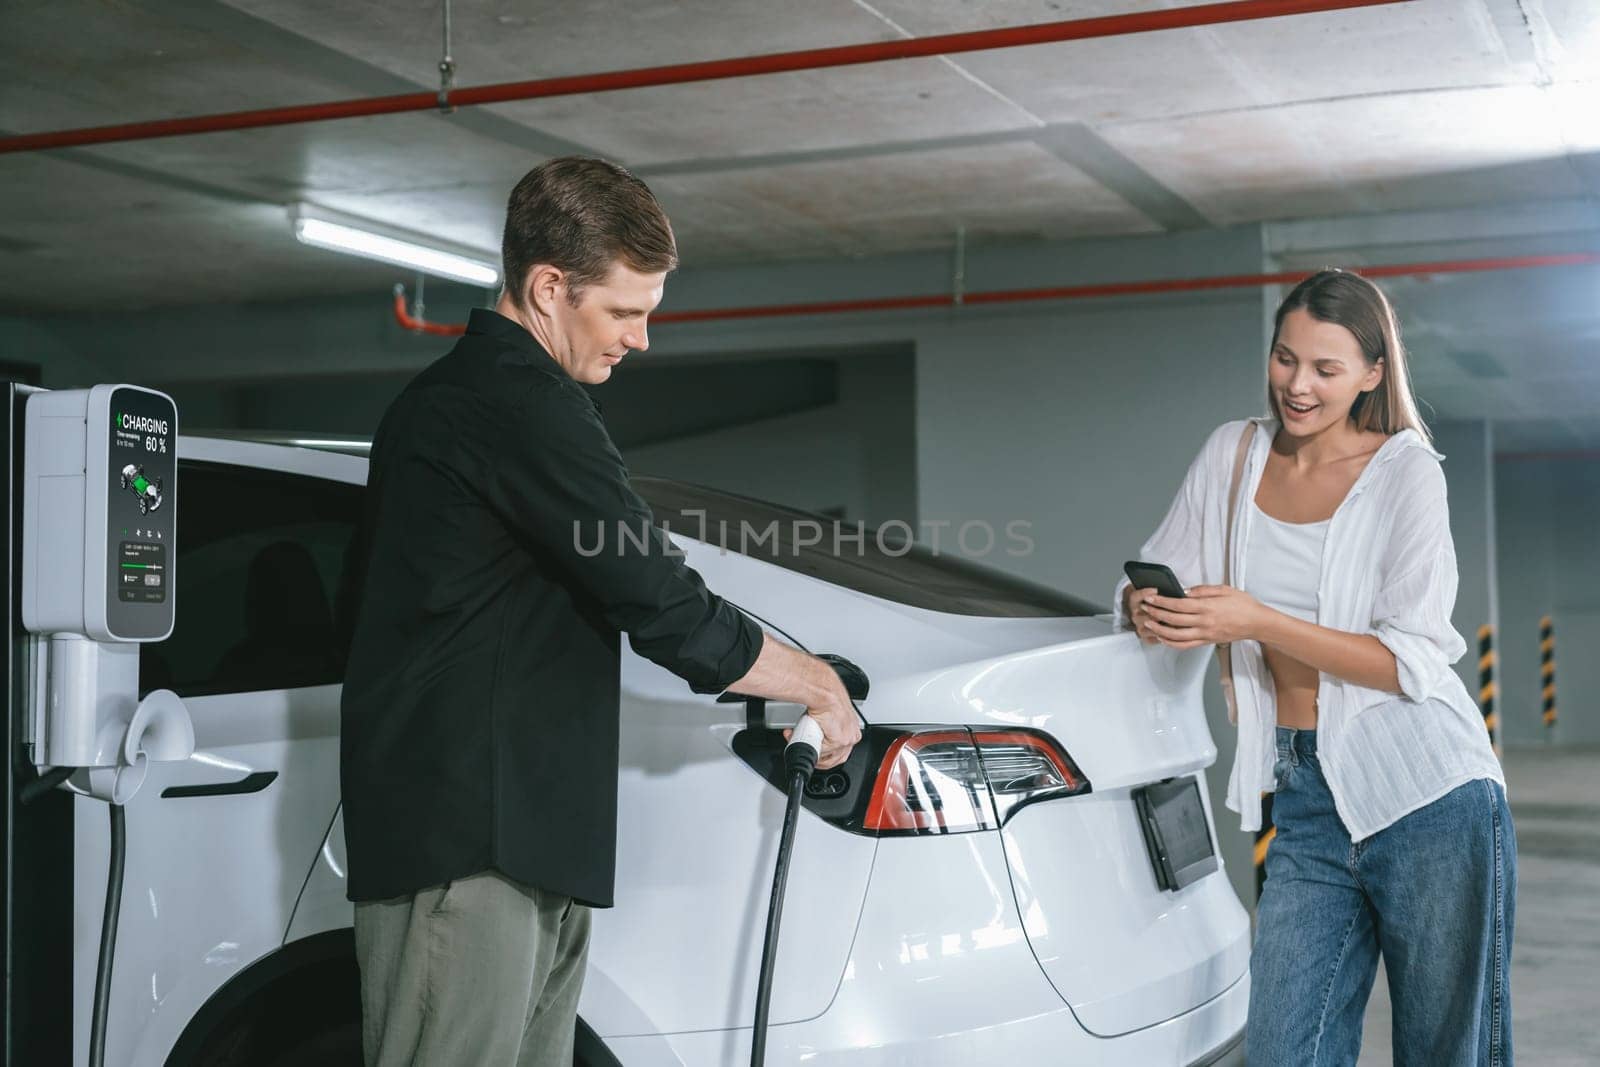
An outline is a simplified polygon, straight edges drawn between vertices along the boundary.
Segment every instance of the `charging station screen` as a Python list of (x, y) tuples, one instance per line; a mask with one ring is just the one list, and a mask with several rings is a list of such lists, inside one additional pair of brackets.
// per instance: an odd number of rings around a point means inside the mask
[(119, 388), (111, 396), (111, 425), (108, 443), (108, 543), (113, 572), (107, 606), (108, 623), (112, 632), (128, 640), (164, 635), (171, 627), (171, 561), (174, 555), (176, 471), (176, 411), (171, 401), (163, 395), (139, 389)]
[(162, 603), (166, 598), (165, 547), (159, 543), (122, 542), (119, 546), (120, 558), (120, 583), (118, 589), (119, 599), (125, 602)]

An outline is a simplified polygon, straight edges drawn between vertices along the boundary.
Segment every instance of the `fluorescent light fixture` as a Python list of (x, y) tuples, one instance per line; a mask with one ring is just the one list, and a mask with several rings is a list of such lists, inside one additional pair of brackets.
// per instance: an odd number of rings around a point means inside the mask
[(1565, 146), (1570, 151), (1590, 152), (1600, 148), (1600, 122), (1595, 117), (1600, 114), (1600, 81), (1570, 81), (1551, 83), (1544, 87)]
[(289, 215), (296, 238), (305, 244), (355, 255), (486, 288), (498, 286), (500, 279), (499, 265), (488, 254), (373, 222), (342, 215), (304, 204), (290, 206)]

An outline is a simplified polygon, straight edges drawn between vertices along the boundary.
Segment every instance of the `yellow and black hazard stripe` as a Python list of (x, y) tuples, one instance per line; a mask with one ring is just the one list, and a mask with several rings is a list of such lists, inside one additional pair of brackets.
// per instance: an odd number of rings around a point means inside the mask
[(1496, 680), (1496, 659), (1493, 643), (1493, 628), (1485, 623), (1478, 629), (1479, 655), (1479, 701), (1485, 725), (1492, 743), (1498, 743), (1498, 719), (1495, 705), (1497, 693)]
[(1255, 883), (1257, 899), (1260, 898), (1266, 878), (1265, 865), (1268, 850), (1276, 832), (1272, 817), (1273, 793), (1262, 793), (1262, 823), (1255, 836), (1254, 856)]
[(1551, 616), (1543, 616), (1540, 625), (1541, 672), (1543, 719), (1544, 725), (1548, 728), (1554, 727), (1557, 720), (1553, 625)]

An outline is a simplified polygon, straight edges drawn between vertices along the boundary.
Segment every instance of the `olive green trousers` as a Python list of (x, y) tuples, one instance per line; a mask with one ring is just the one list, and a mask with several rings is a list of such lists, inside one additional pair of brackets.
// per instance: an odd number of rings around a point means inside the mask
[(590, 929), (590, 910), (564, 897), (519, 884), (492, 870), (392, 900), (356, 903), (354, 936), (361, 975), (364, 1059), (367, 1067), (571, 1067), (576, 1011), (584, 975)]

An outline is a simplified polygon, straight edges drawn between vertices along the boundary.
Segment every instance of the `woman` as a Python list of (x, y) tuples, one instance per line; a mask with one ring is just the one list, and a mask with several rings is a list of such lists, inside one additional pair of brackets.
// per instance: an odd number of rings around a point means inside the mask
[(1261, 795), (1273, 791), (1275, 832), (1258, 909), (1246, 1047), (1252, 1065), (1354, 1064), (1379, 955), (1384, 959), (1392, 1004), (1394, 1063), (1432, 1066), (1511, 1063), (1509, 960), (1514, 915), (1516, 847), (1502, 773), (1475, 705), (1451, 665), (1466, 649), (1449, 621), (1458, 582), (1440, 459), (1416, 410), (1392, 308), (1376, 285), (1352, 273), (1328, 269), (1297, 285), (1277, 310), (1267, 379), (1272, 418), (1226, 424), (1211, 435), (1141, 558), (1168, 564), (1189, 589), (1181, 599), (1118, 586), (1118, 628), (1133, 627), (1144, 642), (1180, 649), (1229, 645), (1239, 743), (1226, 801), (1248, 831), (1260, 828)]

